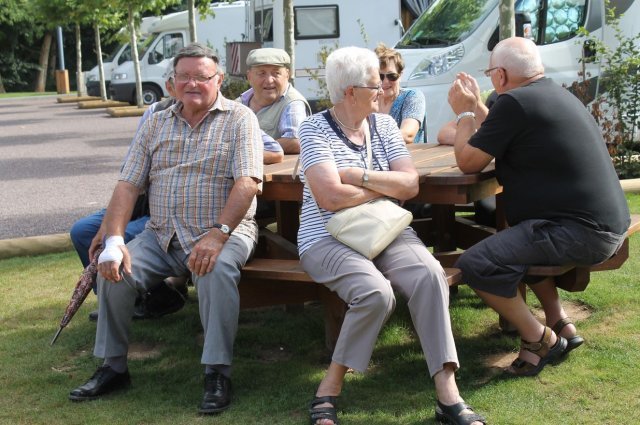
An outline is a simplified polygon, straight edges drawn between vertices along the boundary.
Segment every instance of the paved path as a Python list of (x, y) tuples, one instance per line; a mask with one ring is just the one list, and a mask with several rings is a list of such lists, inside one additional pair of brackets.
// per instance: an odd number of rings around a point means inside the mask
[(93, 110), (79, 110), (76, 104), (58, 104), (55, 97), (42, 97), (0, 99), (0, 240), (67, 232), (75, 220), (93, 211), (106, 206), (116, 182), (121, 163), (136, 129), (139, 117), (110, 118), (103, 109)]

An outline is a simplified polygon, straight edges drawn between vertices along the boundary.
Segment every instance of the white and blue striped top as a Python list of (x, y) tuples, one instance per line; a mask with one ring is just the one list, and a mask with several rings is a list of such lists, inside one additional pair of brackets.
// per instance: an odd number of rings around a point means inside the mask
[[(366, 147), (346, 144), (339, 135), (340, 130), (327, 111), (309, 116), (301, 125), (299, 129), (301, 149), (300, 155), (301, 163), (300, 179), (304, 182), (304, 174), (306, 170), (317, 164), (325, 162), (333, 162), (337, 168), (357, 167), (366, 168)], [(393, 161), (410, 155), (407, 149), (397, 125), (391, 116), (384, 114), (373, 114), (369, 116), (371, 140), (373, 153), (372, 166), (374, 170), (386, 171), (390, 169), (389, 164)], [(311, 195), (308, 187), (305, 183), (303, 195), (303, 201), (298, 238), (298, 250), (300, 256), (317, 241), (330, 235), (325, 229), (325, 222), (331, 218), (334, 213), (320, 208), (323, 217), (320, 216), (318, 207)]]

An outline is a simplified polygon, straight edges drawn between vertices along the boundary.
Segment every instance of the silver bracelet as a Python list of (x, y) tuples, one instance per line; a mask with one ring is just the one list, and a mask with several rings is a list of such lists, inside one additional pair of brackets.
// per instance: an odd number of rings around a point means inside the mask
[(475, 119), (475, 113), (470, 111), (466, 111), (468, 112), (463, 112), (457, 115), (456, 123), (456, 127), (462, 118), (469, 117)]

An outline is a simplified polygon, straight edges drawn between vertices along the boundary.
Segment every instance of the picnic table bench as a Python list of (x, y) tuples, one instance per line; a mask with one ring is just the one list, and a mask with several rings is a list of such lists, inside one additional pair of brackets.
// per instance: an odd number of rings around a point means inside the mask
[[(327, 347), (331, 352), (335, 345), (346, 310), (346, 304), (335, 294), (322, 285), (315, 283), (301, 267), (294, 245), (271, 231), (264, 229), (260, 233), (258, 249), (253, 259), (248, 262), (242, 269), (241, 282), (239, 286), (241, 308), (252, 308), (276, 305), (299, 305), (309, 302), (322, 302), (324, 309), (325, 333), (325, 342)], [(459, 284), (461, 279), (461, 271), (456, 268), (445, 268), (448, 284), (452, 286)]]
[(558, 265), (556, 266), (533, 266), (529, 268), (528, 274), (534, 276), (551, 276), (555, 277), (556, 285), (561, 288), (567, 291), (574, 292), (585, 290), (590, 280), (590, 276), (591, 272), (619, 269), (629, 257), (629, 236), (640, 230), (640, 214), (632, 214), (629, 228), (627, 232), (627, 236), (619, 250), (613, 256), (601, 263), (591, 266)]

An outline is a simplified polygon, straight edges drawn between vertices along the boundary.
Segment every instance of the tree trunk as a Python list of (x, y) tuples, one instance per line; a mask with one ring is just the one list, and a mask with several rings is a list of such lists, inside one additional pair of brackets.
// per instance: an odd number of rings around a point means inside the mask
[(293, 0), (284, 0), (283, 3), (284, 25), (284, 50), (289, 54), (291, 59), (289, 80), (292, 85), (294, 83), (295, 71), (295, 56), (294, 26)]
[(100, 94), (103, 101), (107, 101), (107, 96), (105, 82), (104, 68), (103, 64), (101, 47), (100, 28), (99, 23), (96, 21), (94, 24), (94, 29), (96, 49), (98, 64), (99, 76)]
[(134, 17), (135, 13), (132, 3), (129, 3), (128, 10), (128, 23), (129, 29), (131, 36), (131, 51), (132, 59), (134, 67), (134, 71), (136, 82), (136, 103), (138, 108), (143, 108), (142, 88), (141, 77), (137, 44), (137, 38), (135, 25), (135, 21)]
[(515, 15), (514, 0), (500, 0), (499, 11), (499, 40), (501, 40), (515, 36)]
[(77, 65), (76, 80), (78, 98), (86, 94), (84, 83), (84, 79), (82, 69), (82, 63), (81, 40), (81, 30), (80, 25), (77, 21), (75, 25), (76, 49), (76, 59)]
[(57, 58), (58, 50), (57, 43), (52, 43), (50, 50), (50, 55), (48, 69), (48, 78), (52, 78), (55, 82), (56, 80), (56, 70)]
[(1, 75), (0, 76), (0, 93), (6, 93), (5, 86), (4, 88), (3, 81)]
[(36, 79), (35, 88), (34, 92), (41, 93), (46, 90), (46, 84), (48, 72), (48, 64), (50, 49), (52, 41), (52, 36), (51, 31), (47, 31), (44, 35), (44, 39), (41, 48), (39, 59), (39, 68)]
[(197, 42), (196, 27), (195, 14), (196, 16), (195, 9), (194, 0), (188, 0), (187, 5), (188, 3), (188, 11), (189, 27), (190, 39), (192, 43)]

